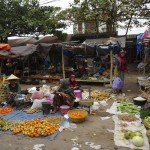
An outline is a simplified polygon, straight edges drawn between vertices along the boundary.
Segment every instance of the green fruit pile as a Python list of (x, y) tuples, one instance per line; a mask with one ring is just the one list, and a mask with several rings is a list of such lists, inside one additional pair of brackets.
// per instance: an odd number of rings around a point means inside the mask
[(8, 121), (9, 120), (6, 120), (1, 117), (0, 118), (0, 130), (3, 128)]
[(150, 116), (149, 116), (145, 118), (143, 122), (144, 126), (148, 129), (150, 129)]
[(141, 109), (142, 108), (140, 108), (132, 103), (123, 102), (121, 103), (117, 106), (117, 110), (123, 112), (121, 113), (135, 114), (139, 114)]
[(143, 137), (142, 133), (137, 131), (135, 132), (134, 132), (130, 130), (126, 131), (124, 134), (124, 138), (128, 140), (128, 139), (132, 139), (134, 136), (138, 136)]

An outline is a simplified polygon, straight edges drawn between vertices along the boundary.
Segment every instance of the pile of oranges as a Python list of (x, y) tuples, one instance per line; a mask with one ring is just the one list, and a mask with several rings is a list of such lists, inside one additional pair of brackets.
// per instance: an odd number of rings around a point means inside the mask
[(9, 113), (13, 111), (13, 108), (9, 108), (5, 107), (4, 108), (0, 108), (0, 114), (5, 114)]
[(85, 113), (81, 111), (76, 112), (78, 111), (74, 112), (70, 112), (69, 116), (72, 118), (84, 118), (85, 117)]
[(13, 129), (13, 133), (16, 134), (20, 133), (21, 132), (25, 135), (27, 135), (31, 137), (46, 136), (50, 135), (54, 133), (58, 130), (58, 125), (56, 124), (51, 123), (45, 120), (40, 119), (36, 118), (31, 120), (26, 120), (22, 122), (17, 126)]

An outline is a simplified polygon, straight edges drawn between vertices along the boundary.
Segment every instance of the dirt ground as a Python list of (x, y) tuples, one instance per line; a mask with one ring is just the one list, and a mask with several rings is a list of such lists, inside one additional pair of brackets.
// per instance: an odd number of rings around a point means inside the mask
[[(98, 145), (101, 145), (103, 150), (127, 150), (127, 148), (120, 147), (116, 147), (114, 143), (113, 133), (112, 132), (108, 132), (107, 129), (113, 130), (114, 128), (114, 124), (112, 120), (113, 119), (107, 119), (109, 120), (102, 121), (100, 117), (103, 116), (107, 116), (107, 114), (103, 112), (108, 108), (110, 107), (113, 102), (112, 100), (108, 102), (110, 104), (106, 107), (100, 108), (99, 112), (100, 111), (99, 115), (95, 116), (91, 115), (92, 116), (88, 116), (87, 120), (83, 123), (77, 124), (77, 128), (72, 131), (71, 131), (67, 129), (63, 131), (59, 134), (56, 137), (53, 141), (37, 138), (23, 137), (15, 135), (0, 134), (0, 150), (32, 150), (34, 145), (37, 144), (43, 144), (46, 146), (42, 149), (45, 150), (71, 150), (73, 143), (71, 139), (75, 139), (77, 136), (78, 140), (77, 141), (79, 145), (79, 149), (82, 150), (93, 150), (90, 147), (85, 145), (85, 142), (93, 142)], [(139, 94), (137, 82), (137, 77), (140, 76), (135, 70), (135, 66), (132, 66), (129, 71), (129, 74), (126, 74), (125, 79), (125, 87), (123, 91), (126, 95), (131, 97), (131, 101), (133, 96), (138, 96), (138, 93)], [(98, 86), (93, 85), (92, 88), (97, 89), (104, 88), (103, 86), (97, 85)], [(24, 85), (23, 88), (25, 89), (29, 87)], [(87, 84), (86, 87), (88, 86)]]

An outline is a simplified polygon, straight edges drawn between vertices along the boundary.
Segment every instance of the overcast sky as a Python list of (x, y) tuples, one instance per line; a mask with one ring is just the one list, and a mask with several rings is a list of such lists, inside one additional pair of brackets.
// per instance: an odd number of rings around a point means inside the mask
[[(62, 7), (64, 9), (69, 7), (69, 4), (73, 2), (75, 0), (40, 0), (40, 3), (44, 5), (48, 5)], [(133, 28), (127, 32), (129, 33), (127, 34), (136, 34), (143, 33), (147, 28), (148, 27), (136, 28), (135, 27)], [(69, 34), (73, 34), (73, 27), (71, 24), (71, 26), (67, 28), (64, 32), (67, 32)], [(120, 35), (124, 35), (126, 31), (121, 29), (118, 29), (118, 34)]]

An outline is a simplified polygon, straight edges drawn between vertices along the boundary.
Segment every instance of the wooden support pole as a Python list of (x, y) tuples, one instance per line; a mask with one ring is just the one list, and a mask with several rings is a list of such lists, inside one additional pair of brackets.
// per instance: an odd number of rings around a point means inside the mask
[(148, 55), (149, 54), (145, 53), (144, 60), (144, 68), (143, 75), (145, 75), (146, 69), (147, 57)]
[(62, 45), (62, 67), (63, 77), (65, 80), (65, 75), (64, 62), (64, 47)]
[(112, 86), (113, 74), (113, 54), (111, 49), (110, 54), (110, 86)]

